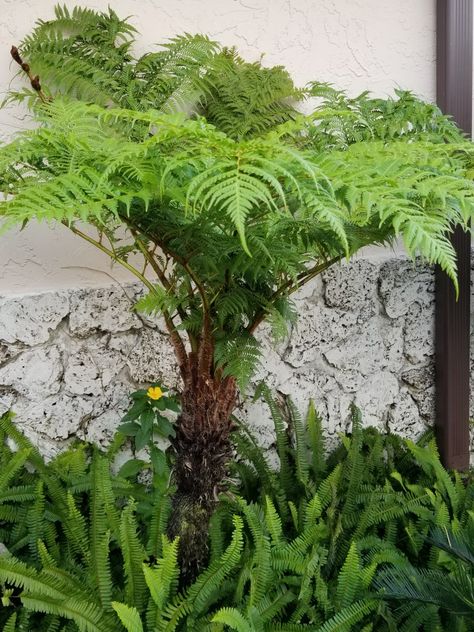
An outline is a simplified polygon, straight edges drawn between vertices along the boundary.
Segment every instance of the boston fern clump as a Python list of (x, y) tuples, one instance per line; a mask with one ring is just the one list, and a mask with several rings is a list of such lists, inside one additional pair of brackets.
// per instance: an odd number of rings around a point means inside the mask
[[(0, 581), (3, 587), (0, 620), (3, 631), (100, 632), (223, 632), (231, 629), (240, 632), (367, 632), (418, 631), (461, 632), (473, 630), (472, 619), (474, 496), (469, 480), (443, 470), (433, 441), (426, 437), (417, 444), (361, 427), (360, 413), (354, 409), (352, 432), (331, 455), (325, 456), (319, 418), (312, 404), (304, 420), (289, 399), (277, 401), (263, 388), (262, 393), (272, 412), (279, 466), (273, 470), (247, 427), (240, 424), (233, 436), (238, 454), (228, 491), (221, 493), (210, 523), (210, 556), (208, 566), (188, 585), (186, 565), (179, 564), (179, 540), (166, 537), (173, 489), (163, 487), (161, 474), (143, 479), (143, 470), (154, 471), (152, 445), (158, 450), (150, 436), (149, 457), (129, 460), (116, 474), (114, 464), (126, 435), (119, 434), (106, 453), (81, 443), (46, 464), (33, 446), (17, 431), (9, 414), (0, 418), (0, 532), (5, 551), (0, 555)], [(173, 452), (165, 452), (165, 468), (172, 466)]]
[(388, 244), (401, 237), (408, 252), (440, 265), (456, 284), (456, 260), (448, 237), (457, 224), (467, 230), (474, 211), (474, 189), (471, 179), (472, 147), (438, 109), (402, 91), (387, 101), (363, 94), (354, 100), (326, 85), (312, 83), (303, 89), (296, 88), (285, 69), (246, 62), (235, 52), (201, 35), (181, 35), (139, 58), (133, 52), (135, 28), (112, 12), (57, 7), (54, 20), (41, 21), (19, 47), (12, 47), (12, 58), (31, 83), (31, 89), (11, 93), (8, 101), (25, 101), (36, 125), (0, 148), (0, 187), (6, 195), (0, 206), (5, 226), (22, 225), (33, 219), (59, 222), (137, 277), (149, 291), (136, 308), (162, 314), (182, 374), (181, 409), (173, 442), (176, 458), (173, 469), (174, 491), (169, 537), (180, 536), (181, 559), (188, 560), (190, 578), (205, 564), (207, 524), (225, 480), (232, 455), (232, 413), (259, 361), (260, 347), (254, 333), (262, 321), (268, 320), (276, 337), (285, 335), (287, 323), (295, 317), (290, 295), (329, 267), (370, 244)]

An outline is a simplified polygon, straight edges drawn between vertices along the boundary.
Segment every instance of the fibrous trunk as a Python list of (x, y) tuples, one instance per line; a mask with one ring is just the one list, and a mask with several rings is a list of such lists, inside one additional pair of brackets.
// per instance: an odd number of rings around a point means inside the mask
[(216, 505), (219, 492), (223, 490), (223, 484), (232, 455), (230, 436), (232, 425), (231, 415), (236, 403), (236, 387), (235, 380), (229, 377), (223, 378), (216, 377), (208, 368), (199, 364), (198, 359), (191, 354), (189, 361), (192, 368), (185, 385), (181, 400), (182, 409), (177, 424), (177, 432), (173, 444), (176, 456), (173, 479), (176, 489), (172, 504), (172, 511), (168, 535), (173, 538), (180, 536), (181, 581), (185, 584), (191, 582), (206, 563), (208, 550), (208, 529), (210, 517)]

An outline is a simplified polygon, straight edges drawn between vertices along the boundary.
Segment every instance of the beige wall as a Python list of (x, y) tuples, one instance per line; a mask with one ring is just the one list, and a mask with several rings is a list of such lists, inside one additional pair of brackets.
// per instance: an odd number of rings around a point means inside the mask
[[(242, 54), (251, 59), (256, 59), (264, 52), (266, 64), (285, 64), (300, 85), (312, 79), (331, 82), (354, 93), (369, 89), (380, 95), (388, 94), (397, 86), (411, 89), (426, 99), (433, 99), (435, 92), (435, 0), (112, 0), (103, 2), (77, 1), (79, 5), (105, 9), (110, 4), (119, 15), (131, 15), (140, 33), (138, 52), (146, 51), (155, 43), (180, 32), (204, 32), (226, 44), (237, 45)], [(111, 270), (108, 261), (92, 248), (82, 244), (64, 229), (32, 224), (20, 233), (12, 232), (0, 238), (0, 294), (18, 294), (65, 287), (107, 285), (113, 280), (126, 280), (124, 273), (116, 268)], [(8, 64), (8, 50), (28, 32), (36, 19), (51, 17), (54, 3), (48, 0), (0, 0), (0, 94), (5, 93), (11, 81), (14, 69)], [(0, 142), (9, 138), (14, 132), (27, 124), (24, 113), (14, 110), (0, 111)], [(69, 7), (77, 3), (67, 1)]]

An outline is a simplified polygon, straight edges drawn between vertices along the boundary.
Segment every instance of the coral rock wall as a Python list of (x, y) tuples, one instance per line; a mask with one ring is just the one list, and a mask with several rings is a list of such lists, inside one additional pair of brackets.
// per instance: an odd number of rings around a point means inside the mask
[[(263, 330), (264, 357), (255, 381), (263, 379), (274, 389), (292, 396), (302, 410), (313, 397), (323, 417), (329, 439), (347, 427), (350, 403), (355, 402), (362, 410), (365, 423), (416, 437), (432, 422), (434, 398), (433, 375), (434, 285), (432, 270), (400, 258), (384, 259), (358, 258), (351, 263), (335, 267), (295, 297), (299, 318), (289, 337), (275, 348)], [(61, 291), (0, 299), (0, 410), (11, 408), (17, 413), (17, 422), (35, 441), (45, 453), (53, 453), (74, 436), (104, 444), (110, 439), (128, 403), (128, 393), (139, 385), (158, 380), (179, 389), (179, 375), (160, 321), (139, 317), (131, 307), (142, 290), (136, 285), (116, 286), (97, 289)], [(255, 427), (263, 444), (271, 444), (272, 436), (267, 412), (261, 404), (242, 401), (241, 409)]]

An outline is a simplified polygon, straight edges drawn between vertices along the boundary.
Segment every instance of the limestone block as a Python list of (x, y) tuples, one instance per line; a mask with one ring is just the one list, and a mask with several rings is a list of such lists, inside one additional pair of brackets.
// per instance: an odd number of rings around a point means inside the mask
[(354, 395), (345, 393), (331, 373), (330, 367), (320, 367), (304, 367), (293, 372), (289, 380), (279, 386), (279, 391), (290, 396), (302, 416), (306, 415), (310, 400), (312, 400), (322, 420), (324, 434), (327, 440), (329, 450), (337, 444), (337, 433), (345, 430), (350, 420), (350, 408)]
[[(397, 366), (401, 361), (401, 328), (392, 327), (390, 323), (375, 317), (349, 331), (345, 339), (341, 341), (336, 341), (328, 350), (323, 353), (325, 359), (332, 366), (341, 371), (352, 370), (366, 376), (388, 365)], [(391, 354), (391, 361), (388, 359)]]
[(335, 307), (347, 311), (354, 311), (359, 313), (359, 319), (365, 319), (377, 314), (379, 307), (377, 291), (378, 266), (367, 260), (357, 259), (351, 262), (333, 266), (324, 273), (323, 278), (325, 285), (325, 300), (328, 307)]
[(434, 423), (435, 407), (434, 367), (432, 364), (431, 365), (409, 369), (403, 372), (401, 376), (403, 381), (408, 387), (410, 393), (418, 408), (419, 414), (425, 423)]
[(384, 429), (387, 415), (387, 410), (396, 403), (399, 393), (399, 383), (396, 377), (388, 371), (380, 371), (368, 377), (362, 389), (356, 394), (355, 403), (361, 411), (364, 426), (374, 426), (381, 430)]
[(434, 333), (435, 329), (434, 312), (434, 304), (428, 305), (422, 305), (415, 303), (408, 308), (404, 328), (404, 352), (407, 359), (413, 364), (417, 364), (429, 362), (434, 353)]
[(93, 403), (91, 398), (77, 396), (69, 396), (66, 393), (47, 397), (34, 403), (28, 398), (23, 398), (15, 403), (14, 410), (17, 414), (17, 421), (22, 429), (27, 427), (37, 435), (42, 435), (54, 441), (63, 440), (76, 435), (81, 426), (89, 421), (93, 411)]
[(421, 392), (412, 392), (413, 399), (416, 401), (421, 418), (429, 425), (433, 425), (435, 422), (435, 400), (436, 392), (434, 385)]
[(324, 286), (323, 281), (321, 275), (318, 275), (310, 281), (301, 287), (298, 291), (294, 293), (293, 297), (294, 301), (298, 303), (302, 301), (318, 303), (316, 302), (322, 302), (322, 296), (324, 292)]
[(410, 439), (415, 440), (426, 430), (426, 426), (420, 418), (418, 407), (408, 389), (402, 388), (399, 392), (396, 399), (388, 410), (388, 427), (392, 433), (399, 434)]
[(341, 310), (328, 308), (320, 305), (302, 304), (296, 325), (291, 335), (287, 349), (283, 357), (290, 366), (297, 368), (307, 364), (317, 362), (321, 354), (344, 341), (356, 324), (358, 319), (358, 314), (354, 312), (346, 312)]
[(380, 269), (379, 292), (386, 314), (391, 318), (398, 318), (407, 314), (414, 303), (424, 307), (431, 305), (434, 299), (434, 274), (432, 269), (421, 264), (417, 265), (409, 260), (403, 259), (391, 259), (383, 264)]
[(297, 407), (302, 413), (306, 413), (307, 407), (311, 398), (313, 401), (326, 399), (328, 393), (337, 392), (342, 393), (340, 386), (332, 375), (330, 368), (323, 367), (303, 367), (292, 372), (288, 380), (278, 386), (278, 390), (284, 394), (290, 396)]
[(16, 356), (24, 350), (24, 346), (17, 344), (6, 344), (0, 343), (0, 366), (4, 364), (6, 361), (10, 360)]
[(324, 393), (324, 398), (315, 396), (315, 405), (322, 418), (326, 449), (331, 450), (338, 446), (339, 440), (338, 433), (350, 431), (351, 427), (351, 405), (353, 402), (353, 395), (344, 394), (340, 389)]
[(337, 383), (340, 388), (346, 393), (355, 393), (364, 387), (366, 380), (365, 376), (360, 372), (355, 369), (345, 369), (343, 370), (338, 370), (334, 371), (334, 376)]
[(110, 334), (108, 337), (108, 341), (107, 345), (108, 349), (118, 352), (126, 358), (128, 357), (137, 344), (141, 335), (141, 330), (134, 330), (131, 332), (121, 332), (114, 334)]
[(133, 310), (135, 291), (134, 286), (113, 286), (105, 288), (91, 289), (74, 291), (71, 295), (71, 309), (69, 321), (69, 329), (74, 336), (86, 337), (96, 332), (121, 332), (142, 327), (142, 322)]
[(400, 375), (403, 381), (415, 390), (420, 391), (426, 390), (428, 388), (434, 383), (434, 367), (431, 365), (407, 369)]
[(275, 436), (274, 425), (268, 408), (266, 404), (262, 399), (255, 402), (251, 400), (246, 400), (239, 408), (237, 412), (237, 417), (247, 424), (252, 434), (255, 438), (260, 446), (267, 450), (275, 444)]
[(107, 347), (107, 336), (94, 343), (90, 341), (84, 345), (75, 353), (69, 357), (64, 376), (64, 382), (66, 393), (73, 395), (80, 395), (99, 396), (107, 385), (119, 374), (126, 364), (126, 360), (122, 354)]
[(25, 396), (34, 401), (40, 401), (45, 397), (56, 394), (60, 389), (63, 370), (60, 351), (56, 345), (48, 348), (39, 348), (26, 351), (1, 367), (0, 372), (0, 385), (12, 387), (14, 391)]
[(271, 389), (276, 388), (290, 378), (292, 371), (282, 358), (283, 358), (289, 343), (289, 339), (280, 342), (276, 342), (272, 339), (269, 325), (266, 325), (259, 328), (256, 336), (261, 346), (261, 361), (252, 379), (251, 383), (254, 387), (263, 380)]
[(136, 389), (135, 385), (123, 378), (118, 378), (105, 387), (101, 397), (94, 400), (94, 405), (93, 414), (87, 422), (81, 426), (78, 432), (78, 437), (86, 441), (94, 443), (106, 447), (113, 438), (123, 416), (131, 405), (130, 393)]
[(16, 399), (16, 394), (10, 390), (3, 391), (3, 388), (1, 393), (0, 391), (0, 415), (3, 415), (6, 411), (12, 410), (14, 403)]
[(106, 412), (113, 411), (116, 415), (118, 422), (131, 405), (130, 394), (138, 388), (136, 384), (130, 380), (127, 374), (121, 373), (119, 376), (104, 387), (101, 397), (93, 399), (94, 408), (93, 409), (94, 417), (90, 420), (93, 425), (95, 418)]
[(181, 384), (181, 380), (178, 367), (168, 337), (160, 332), (155, 330), (143, 329), (136, 346), (131, 352), (127, 360), (131, 378), (138, 384), (145, 384), (157, 381), (162, 383), (169, 388), (178, 388)]
[(68, 314), (69, 310), (69, 300), (67, 292), (52, 292), (42, 294), (13, 297), (6, 297), (0, 298), (0, 339), (8, 343), (20, 342), (26, 345), (34, 345), (47, 342), (51, 334)]

